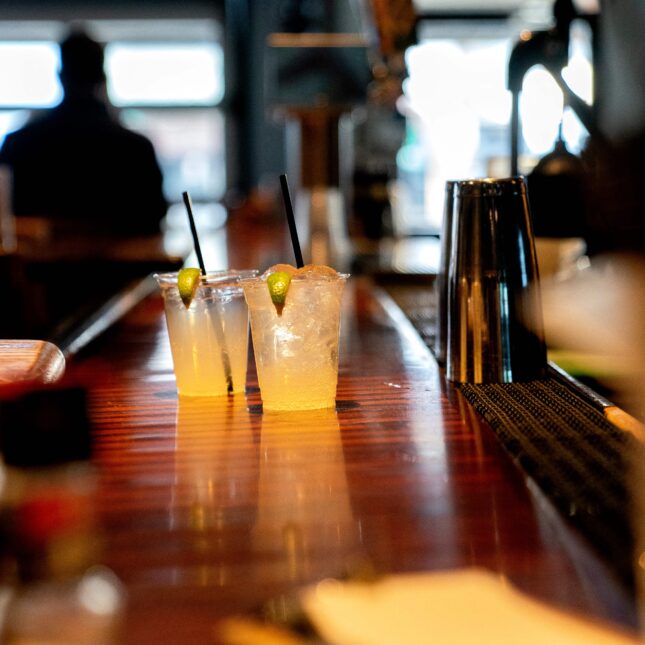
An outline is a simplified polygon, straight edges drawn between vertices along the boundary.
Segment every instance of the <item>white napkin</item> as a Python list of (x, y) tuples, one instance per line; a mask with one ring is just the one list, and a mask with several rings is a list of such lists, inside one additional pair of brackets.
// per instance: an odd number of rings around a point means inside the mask
[(616, 630), (561, 612), (530, 598), (492, 574), (481, 570), (471, 569), (448, 572), (388, 576), (374, 583), (324, 581), (304, 591), (302, 600), (305, 610), (321, 636), (332, 645), (412, 645), (427, 644), (448, 645), (482, 644), (511, 645), (634, 645), (635, 639)]

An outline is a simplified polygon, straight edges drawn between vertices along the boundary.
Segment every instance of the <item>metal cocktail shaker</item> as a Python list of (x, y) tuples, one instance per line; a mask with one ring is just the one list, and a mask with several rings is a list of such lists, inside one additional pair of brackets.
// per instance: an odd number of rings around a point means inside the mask
[(447, 336), (446, 377), (453, 382), (483, 383), (524, 381), (543, 377), (546, 370), (546, 355), (537, 263), (525, 181), (521, 176), (512, 178), (467, 180), (455, 182), (452, 191), (453, 198), (447, 283)]
[(452, 242), (452, 229), (453, 215), (455, 203), (454, 196), (455, 181), (446, 181), (444, 209), (441, 237), (440, 260), (439, 269), (436, 280), (437, 308), (437, 320), (434, 350), (435, 356), (440, 365), (445, 365), (447, 349), (447, 330), (448, 308), (447, 296), (448, 292), (448, 273)]

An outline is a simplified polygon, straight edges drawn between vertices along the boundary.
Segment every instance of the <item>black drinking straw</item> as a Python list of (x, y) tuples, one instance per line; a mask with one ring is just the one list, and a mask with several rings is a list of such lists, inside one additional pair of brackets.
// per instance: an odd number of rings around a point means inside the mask
[[(223, 330), (219, 320), (216, 320), (214, 327), (218, 342), (221, 349), (221, 357), (227, 383), (227, 390), (228, 394), (233, 394), (233, 384), (231, 368)], [(206, 271), (194, 219), (192, 207), (192, 202), (189, 193), (184, 190), (182, 196), (188, 216), (196, 254), (202, 275), (206, 276)]]
[(206, 275), (206, 271), (198, 236), (195, 224), (192, 207), (192, 202), (188, 191), (183, 191), (182, 196), (185, 205), (189, 220), (190, 228), (198, 261), (202, 275)]
[(280, 177), (281, 188), (286, 211), (290, 234), (295, 256), (297, 269), (303, 267), (304, 263), (298, 238), (293, 209), (286, 174), (281, 174)]

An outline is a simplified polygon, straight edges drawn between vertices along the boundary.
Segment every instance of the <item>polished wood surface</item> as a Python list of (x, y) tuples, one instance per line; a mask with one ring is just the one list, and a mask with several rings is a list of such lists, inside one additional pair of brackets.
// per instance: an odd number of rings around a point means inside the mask
[[(116, 572), (128, 594), (123, 643), (216, 643), (218, 621), (233, 614), (258, 611), (269, 599), (325, 577), (342, 577), (366, 563), (378, 573), (428, 571), (477, 566), (485, 568), (556, 607), (632, 628), (631, 603), (602, 563), (529, 484), (501, 448), (491, 430), (446, 382), (431, 354), (395, 304), (367, 278), (352, 277), (344, 297), (337, 410), (306, 413), (264, 414), (251, 359), (247, 394), (202, 401), (177, 399), (161, 300), (156, 294), (146, 299), (71, 362), (70, 372), (89, 387), (91, 414), (96, 433), (95, 460), (99, 475), (96, 506), (104, 539), (102, 562)], [(249, 235), (234, 226), (229, 230), (230, 266), (251, 267), (259, 256), (263, 267), (273, 259), (267, 237), (258, 234), (260, 249), (239, 243)]]
[(0, 386), (7, 385), (16, 385), (32, 383), (36, 385), (53, 384), (63, 376), (65, 369), (65, 358), (61, 350), (54, 344), (39, 340), (20, 340), (2, 339), (0, 343)]

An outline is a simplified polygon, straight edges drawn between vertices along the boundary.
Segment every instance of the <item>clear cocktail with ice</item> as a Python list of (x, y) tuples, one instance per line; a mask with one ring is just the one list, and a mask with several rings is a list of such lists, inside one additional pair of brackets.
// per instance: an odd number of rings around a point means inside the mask
[(241, 281), (249, 309), (253, 346), (262, 401), (264, 410), (302, 410), (334, 407), (338, 374), (338, 349), (340, 322), (341, 299), (347, 276), (327, 267), (307, 267), (297, 270), (287, 265), (278, 265), (277, 269), (290, 272), (291, 278), (283, 305), (275, 305), (266, 281), (275, 270), (274, 266), (259, 277)]

